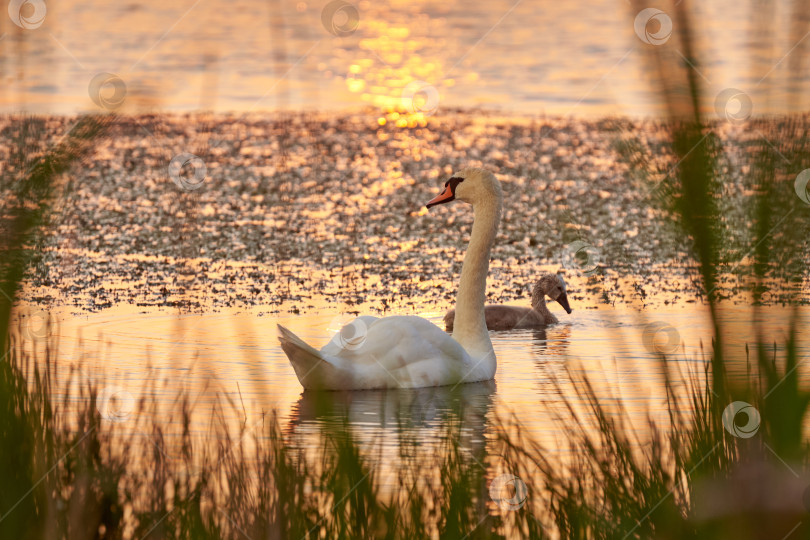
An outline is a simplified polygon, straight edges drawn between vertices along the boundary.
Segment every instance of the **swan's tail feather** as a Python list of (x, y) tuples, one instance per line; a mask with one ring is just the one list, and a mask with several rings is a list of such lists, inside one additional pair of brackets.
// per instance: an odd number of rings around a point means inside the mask
[(306, 343), (289, 330), (278, 324), (279, 340), (282, 348), (287, 355), (293, 367), (300, 382), (305, 389), (323, 388), (330, 379), (334, 379), (336, 372), (333, 365), (320, 352)]

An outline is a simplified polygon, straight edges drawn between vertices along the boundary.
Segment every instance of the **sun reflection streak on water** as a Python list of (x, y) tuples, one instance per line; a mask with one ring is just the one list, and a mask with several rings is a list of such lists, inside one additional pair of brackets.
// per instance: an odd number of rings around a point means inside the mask
[[(369, 105), (380, 111), (379, 121), (402, 127), (422, 126), (435, 111), (433, 91), (417, 91), (430, 86), (439, 97), (439, 107), (495, 107), (526, 113), (664, 115), (665, 109), (649, 81), (653, 77), (643, 60), (643, 43), (634, 32), (632, 9), (607, 1), (546, 3), (541, 10), (528, 3), (505, 5), (479, 0), (437, 3), (422, 1), (380, 3), (356, 0), (361, 22), (351, 36), (330, 36), (321, 23), (322, 4), (311, 2), (272, 4), (252, 0), (199, 2), (187, 17), (182, 4), (152, 1), (85, 5), (77, 0), (62, 0), (49, 9), (44, 27), (26, 32), (13, 26), (2, 41), (10, 49), (13, 74), (0, 97), (0, 108), (71, 114), (93, 107), (86, 88), (94, 73), (113, 71), (127, 83), (127, 96), (121, 111), (141, 113), (161, 106), (175, 111), (201, 108), (228, 111), (280, 109), (333, 110)], [(770, 39), (750, 39), (759, 29), (749, 10), (726, 0), (690, 6), (700, 27), (695, 34), (703, 54), (696, 65), (711, 90), (704, 108), (711, 113), (713, 99), (722, 88), (741, 88), (749, 90), (758, 112), (780, 112), (801, 104), (807, 89), (800, 70), (781, 60), (800, 37), (788, 32)], [(790, 27), (791, 9), (777, 12), (780, 25)], [(675, 38), (671, 39), (669, 52), (677, 58)]]

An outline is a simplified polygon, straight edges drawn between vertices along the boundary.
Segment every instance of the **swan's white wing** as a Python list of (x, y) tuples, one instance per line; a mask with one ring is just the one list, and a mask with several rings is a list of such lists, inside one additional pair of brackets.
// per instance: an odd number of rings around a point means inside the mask
[(409, 388), (448, 385), (479, 380), (475, 378), (469, 379), (472, 367), (472, 360), (463, 347), (448, 334), (426, 319), (413, 316), (396, 316), (381, 318), (362, 316), (347, 325), (352, 327), (341, 332), (319, 351), (311, 347), (287, 329), (279, 326), (281, 345), (289, 358), (302, 385), (308, 389), (346, 389)]
[(408, 387), (436, 386), (456, 383), (464, 379), (470, 368), (470, 357), (459, 343), (430, 321), (416, 316), (393, 316), (374, 320), (370, 317), (359, 317), (350, 323), (354, 328), (342, 333), (343, 337), (331, 342), (321, 350), (321, 354), (333, 357), (344, 368), (353, 388)]

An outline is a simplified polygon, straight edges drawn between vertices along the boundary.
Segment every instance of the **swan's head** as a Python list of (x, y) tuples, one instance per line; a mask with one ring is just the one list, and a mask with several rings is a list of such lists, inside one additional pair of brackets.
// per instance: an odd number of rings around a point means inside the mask
[(572, 311), (567, 298), (567, 287), (564, 280), (560, 274), (548, 274), (541, 277), (535, 286), (532, 293), (532, 305), (534, 306), (543, 301), (546, 295), (553, 300), (557, 301), (565, 310), (569, 315)]
[(444, 190), (436, 197), (427, 203), (427, 208), (457, 200), (473, 204), (489, 199), (497, 199), (501, 197), (501, 188), (500, 183), (491, 172), (483, 169), (473, 168), (467, 168), (453, 174), (445, 184)]

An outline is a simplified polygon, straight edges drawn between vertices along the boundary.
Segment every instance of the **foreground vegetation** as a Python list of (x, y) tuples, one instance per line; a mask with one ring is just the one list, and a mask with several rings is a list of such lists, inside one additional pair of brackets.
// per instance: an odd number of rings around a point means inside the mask
[[(273, 415), (236, 427), (225, 421), (227, 402), (218, 408), (204, 438), (195, 437), (189, 400), (181, 396), (177, 403), (182, 435), (173, 444), (153, 404), (142, 400), (122, 418), (91, 383), (81, 382), (79, 370), (61, 374), (55, 353), (59, 345), (51, 338), (34, 350), (13, 331), (0, 367), (0, 478), (5, 487), (0, 493), (0, 536), (11, 538), (532, 538), (755, 538), (810, 535), (806, 526), (807, 445), (802, 429), (809, 397), (799, 389), (796, 332), (780, 354), (761, 347), (751, 353), (763, 376), (761, 392), (752, 383), (745, 397), (725, 390), (731, 386), (722, 371), (720, 384), (711, 375), (713, 360), (706, 361), (706, 374), (685, 378), (692, 383), (686, 392), (675, 383), (685, 380), (662, 355), (661, 371), (676, 376), (666, 379), (668, 422), (655, 421), (651, 405), (648, 430), (639, 431), (627, 414), (593, 390), (587, 379), (574, 381), (578, 394), (565, 397), (568, 409), (556, 412), (560, 436), (573, 458), (564, 464), (516, 427), (516, 420), (465, 409), (464, 387), (444, 390), (437, 442), (427, 447), (413, 436), (414, 410), (400, 410), (396, 458), (376, 461), (355, 438), (337, 393), (312, 394), (309, 406), (317, 417), (319, 448), (298, 445)], [(749, 411), (728, 415), (727, 405), (744, 397), (759, 413), (757, 425), (751, 430)], [(478, 445), (469, 438), (470, 416), (486, 421), (488, 438)], [(502, 482), (503, 475), (518, 477), (518, 482)], [(173, 445), (177, 449), (170, 458), (164, 450)], [(380, 467), (394, 472), (387, 478)]]
[[(443, 404), (455, 404), (441, 414), (438, 442), (428, 448), (412, 437), (412, 415), (401, 410), (397, 458), (387, 462), (396, 480), (383, 480), (381, 461), (372, 459), (354, 438), (352, 427), (340, 412), (338, 394), (315, 394), (310, 404), (320, 421), (318, 451), (297, 445), (272, 414), (258, 423), (231, 427), (220, 408), (204, 439), (194, 437), (188, 399), (177, 401), (183, 431), (178, 453), (170, 460), (164, 426), (150, 403), (141, 401), (122, 423), (91, 384), (78, 382), (79, 372), (60, 373), (53, 354), (58, 345), (51, 339), (32, 355), (14, 333), (0, 367), (0, 476), (5, 487), (0, 494), (0, 536), (19, 538), (540, 538), (755, 538), (809, 535), (805, 520), (807, 445), (801, 431), (809, 397), (799, 390), (795, 337), (779, 356), (761, 347), (753, 354), (764, 375), (762, 391), (745, 396), (760, 414), (752, 434), (746, 412), (729, 416), (725, 409), (737, 396), (712, 390), (725, 387), (708, 376), (692, 377), (689, 391), (677, 391), (668, 377), (667, 398), (669, 422), (663, 425), (650, 416), (649, 429), (641, 439), (625, 411), (605, 404), (586, 380), (575, 381), (580, 395), (565, 398), (570, 407), (556, 417), (573, 458), (566, 465), (549, 457), (548, 449), (521, 434), (513, 419), (489, 419), (487, 432), (494, 435), (478, 446), (469, 440), (469, 413), (459, 396), (465, 389), (446, 390)], [(503, 484), (503, 471), (521, 480)], [(661, 370), (671, 369), (662, 355)]]

